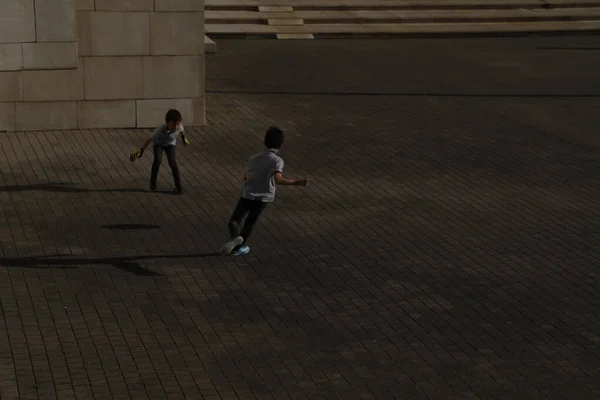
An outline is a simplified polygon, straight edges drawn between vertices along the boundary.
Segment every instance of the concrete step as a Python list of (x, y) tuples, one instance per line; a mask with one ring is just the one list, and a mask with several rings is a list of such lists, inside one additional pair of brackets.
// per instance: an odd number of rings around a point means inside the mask
[(579, 20), (584, 19), (591, 20), (600, 19), (600, 7), (596, 8), (550, 9), (491, 10), (467, 10), (403, 11), (349, 11), (345, 12), (327, 11), (296, 11), (296, 16), (303, 19), (305, 24), (314, 23), (331, 23), (342, 22), (365, 23), (407, 23), (482, 22), (493, 22), (540, 21)]
[(296, 38), (307, 38), (329, 36), (391, 35), (460, 34), (557, 32), (576, 31), (600, 31), (600, 0), (206, 0), (205, 27), (207, 34), (221, 36)]
[(360, 36), (395, 35), (432, 35), (451, 34), (520, 33), (524, 34), (539, 32), (561, 32), (600, 31), (600, 20), (582, 20), (580, 21), (527, 22), (511, 23), (502, 22), (472, 23), (414, 23), (392, 24), (313, 24), (297, 26), (282, 26), (247, 24), (226, 25), (220, 24), (207, 24), (206, 29), (211, 35), (232, 36), (252, 36), (275, 37), (279, 34), (302, 34), (327, 37), (343, 35)]
[(210, 24), (267, 24), (270, 19), (285, 20), (303, 20), (304, 24), (318, 23), (322, 24), (345, 23), (402, 23), (473, 22), (534, 21), (539, 20), (552, 21), (579, 20), (584, 19), (591, 20), (600, 19), (600, 8), (540, 9), (490, 10), (439, 10), (425, 11), (421, 10), (349, 11), (298, 11), (273, 13), (253, 11), (205, 11), (205, 23)]
[(539, 0), (511, 0), (503, 1), (493, 0), (488, 2), (480, 0), (443, 1), (401, 2), (380, 0), (369, 2), (362, 0), (356, 2), (331, 0), (322, 3), (318, 1), (308, 0), (290, 0), (295, 10), (315, 11), (318, 10), (380, 10), (384, 9), (407, 10), (474, 10), (497, 9), (536, 9), (543, 8), (558, 9), (578, 7), (600, 7), (600, 2), (596, 0), (582, 1), (584, 2), (565, 0), (558, 2)]
[(314, 35), (312, 34), (301, 33), (297, 34), (281, 33), (283, 34), (277, 34), (276, 37), (278, 39), (289, 40), (296, 39), (294, 40), (302, 39), (306, 40), (307, 39), (314, 39)]
[(205, 34), (204, 39), (205, 53), (209, 54), (212, 53), (216, 53), (216, 43), (207, 36)]
[(600, 7), (600, 0), (268, 0), (205, 0), (205, 10), (209, 11), (218, 10), (246, 10), (251, 11), (260, 6), (293, 6), (295, 10), (359, 9), (366, 10), (389, 9), (434, 9), (438, 10), (447, 9), (461, 10), (466, 9), (548, 8), (595, 7)]

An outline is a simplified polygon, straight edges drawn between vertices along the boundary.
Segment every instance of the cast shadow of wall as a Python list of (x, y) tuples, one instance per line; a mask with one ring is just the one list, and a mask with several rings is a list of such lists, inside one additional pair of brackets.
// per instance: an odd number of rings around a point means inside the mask
[[(0, 187), (0, 192), (16, 192), (39, 191), (62, 193), (82, 193), (105, 192), (141, 193), (150, 193), (153, 191), (139, 188), (124, 188), (90, 189), (74, 187), (72, 183), (46, 183), (22, 185), (8, 185)], [(171, 193), (171, 191), (155, 191), (159, 193)]]
[(149, 276), (153, 277), (164, 276), (163, 274), (148, 269), (141, 266), (137, 261), (160, 259), (173, 259), (202, 258), (220, 256), (218, 252), (206, 253), (175, 255), (146, 255), (123, 257), (89, 258), (73, 257), (68, 254), (59, 254), (52, 256), (18, 257), (0, 257), (0, 266), (16, 268), (55, 268), (64, 269), (77, 268), (83, 266), (109, 266), (139, 276)]

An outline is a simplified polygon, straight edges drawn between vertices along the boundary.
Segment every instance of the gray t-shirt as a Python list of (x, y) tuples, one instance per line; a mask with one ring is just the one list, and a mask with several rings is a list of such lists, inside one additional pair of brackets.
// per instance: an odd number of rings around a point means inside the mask
[(180, 124), (179, 129), (173, 132), (170, 132), (166, 124), (162, 124), (156, 128), (151, 139), (154, 145), (163, 147), (170, 146), (175, 146), (178, 138), (180, 134), (184, 133), (184, 128), (182, 124)]
[(257, 153), (250, 157), (247, 166), (247, 178), (242, 187), (241, 193), (241, 197), (250, 200), (258, 200), (264, 202), (273, 202), (275, 197), (276, 187), (274, 176), (276, 172), (283, 172), (284, 163), (281, 157), (278, 156), (278, 150), (270, 149)]

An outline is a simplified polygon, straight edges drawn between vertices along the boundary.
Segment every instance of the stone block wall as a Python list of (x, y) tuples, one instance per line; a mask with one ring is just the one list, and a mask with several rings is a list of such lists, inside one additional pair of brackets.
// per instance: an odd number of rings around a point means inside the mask
[(1, 0), (0, 5), (0, 71), (13, 71), (47, 69), (65, 69), (77, 67), (75, 12), (72, 0)]
[(205, 124), (204, 78), (204, 0), (0, 0), (0, 130), (24, 130), (153, 127), (162, 122), (167, 108), (178, 108), (184, 116), (184, 124), (192, 126)]

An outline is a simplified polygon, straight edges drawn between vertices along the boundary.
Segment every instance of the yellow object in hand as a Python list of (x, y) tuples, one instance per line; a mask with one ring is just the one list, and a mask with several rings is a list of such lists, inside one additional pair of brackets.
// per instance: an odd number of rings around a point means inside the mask
[(143, 149), (140, 148), (135, 150), (130, 154), (130, 161), (133, 162), (137, 159), (141, 157), (143, 153)]

